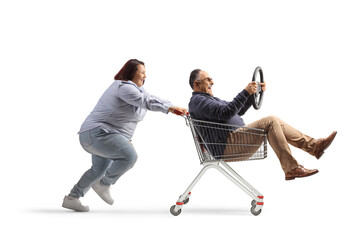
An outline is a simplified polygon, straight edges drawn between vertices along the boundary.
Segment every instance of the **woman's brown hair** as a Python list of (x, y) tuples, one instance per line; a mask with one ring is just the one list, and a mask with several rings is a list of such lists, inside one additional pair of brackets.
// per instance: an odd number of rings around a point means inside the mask
[(136, 59), (129, 59), (131, 60), (127, 61), (117, 74), (115, 75), (114, 79), (117, 80), (132, 80), (137, 70), (137, 66), (140, 65), (141, 65), (145, 66), (144, 62), (140, 61)]

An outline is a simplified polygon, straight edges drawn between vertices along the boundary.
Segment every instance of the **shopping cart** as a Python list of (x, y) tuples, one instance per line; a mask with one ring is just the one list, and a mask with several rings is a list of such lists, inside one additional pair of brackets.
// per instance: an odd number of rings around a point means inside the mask
[(170, 209), (171, 215), (178, 216), (181, 212), (183, 205), (187, 204), (193, 188), (208, 169), (215, 168), (235, 184), (252, 198), (251, 206), (250, 210), (252, 214), (256, 216), (260, 214), (264, 203), (262, 194), (253, 187), (226, 163), (229, 162), (263, 159), (267, 157), (267, 144), (266, 131), (262, 129), (257, 129), (225, 124), (197, 120), (185, 115), (185, 120), (187, 125), (191, 131), (199, 157), (200, 162), (203, 167), (200, 172), (185, 191), (179, 198), (177, 202)]

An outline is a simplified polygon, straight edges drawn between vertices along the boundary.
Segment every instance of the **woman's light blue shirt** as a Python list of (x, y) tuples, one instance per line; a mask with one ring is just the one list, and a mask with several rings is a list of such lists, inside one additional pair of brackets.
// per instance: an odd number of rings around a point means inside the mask
[(79, 133), (98, 127), (100, 127), (105, 131), (109, 133), (122, 133), (126, 138), (131, 139), (133, 135), (138, 122), (143, 120), (147, 110), (156, 111), (167, 113), (170, 106), (172, 106), (171, 102), (159, 98), (148, 93), (143, 87), (139, 87), (131, 81), (127, 81), (115, 80), (103, 94), (93, 110), (85, 120), (81, 127)]

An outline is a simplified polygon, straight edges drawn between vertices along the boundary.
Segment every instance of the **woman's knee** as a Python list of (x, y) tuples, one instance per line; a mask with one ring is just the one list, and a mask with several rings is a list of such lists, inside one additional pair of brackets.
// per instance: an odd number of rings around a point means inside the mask
[(138, 156), (136, 152), (134, 151), (132, 152), (130, 152), (125, 155), (124, 155), (120, 158), (114, 159), (115, 161), (120, 160), (124, 166), (125, 164), (127, 169), (128, 169), (132, 168), (135, 164), (138, 158)]
[(133, 167), (135, 164), (138, 158), (138, 156), (136, 152), (133, 152), (132, 154), (128, 156), (128, 159), (127, 157), (129, 167)]

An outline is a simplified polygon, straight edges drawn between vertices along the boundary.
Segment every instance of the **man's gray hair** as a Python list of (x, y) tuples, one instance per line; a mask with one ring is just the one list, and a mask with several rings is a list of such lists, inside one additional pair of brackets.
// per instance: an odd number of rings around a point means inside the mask
[(193, 90), (194, 87), (194, 83), (197, 78), (198, 80), (199, 74), (199, 72), (203, 70), (200, 69), (196, 69), (192, 71), (190, 75), (189, 82), (190, 85)]

